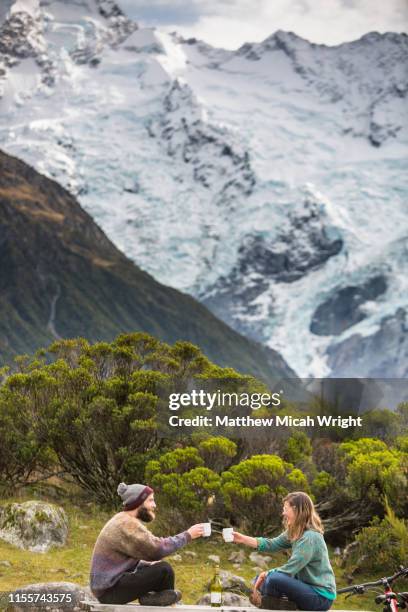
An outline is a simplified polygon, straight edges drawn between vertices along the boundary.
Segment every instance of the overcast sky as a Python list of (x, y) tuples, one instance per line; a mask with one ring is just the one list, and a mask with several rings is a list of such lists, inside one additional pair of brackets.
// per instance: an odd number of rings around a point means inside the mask
[(176, 31), (186, 37), (197, 37), (215, 46), (233, 49), (246, 42), (260, 41), (279, 29), (291, 31), (313, 42), (332, 45), (356, 39), (370, 31), (386, 32), (387, 31), (406, 32), (408, 24), (408, 0), (118, 0), (120, 4), (129, 16), (139, 21), (141, 25), (156, 26), (169, 31)]

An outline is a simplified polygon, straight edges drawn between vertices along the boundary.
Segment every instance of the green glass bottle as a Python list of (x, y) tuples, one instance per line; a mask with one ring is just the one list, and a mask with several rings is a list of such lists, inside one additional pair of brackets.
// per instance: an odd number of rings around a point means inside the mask
[(222, 603), (222, 584), (220, 576), (220, 570), (219, 565), (215, 565), (215, 573), (213, 578), (210, 584), (210, 603), (211, 607), (221, 607)]

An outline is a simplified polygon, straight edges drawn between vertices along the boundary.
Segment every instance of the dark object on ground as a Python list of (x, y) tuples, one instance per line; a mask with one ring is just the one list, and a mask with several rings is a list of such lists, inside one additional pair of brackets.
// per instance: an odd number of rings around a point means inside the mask
[(140, 597), (139, 601), (141, 605), (150, 606), (169, 606), (174, 604), (181, 600), (181, 592), (177, 590), (172, 590), (168, 589), (163, 591), (157, 592), (150, 592), (145, 595)]
[(261, 608), (271, 610), (297, 610), (297, 605), (285, 597), (275, 597), (268, 595), (263, 595), (261, 601)]
[(317, 509), (323, 520), (325, 531), (325, 538), (331, 544), (335, 546), (344, 546), (350, 538), (350, 533), (356, 534), (361, 528), (366, 527), (375, 515), (382, 516), (383, 512), (382, 506), (371, 501), (367, 502), (366, 500), (348, 503), (345, 508), (341, 499), (333, 498), (324, 501), (318, 504)]

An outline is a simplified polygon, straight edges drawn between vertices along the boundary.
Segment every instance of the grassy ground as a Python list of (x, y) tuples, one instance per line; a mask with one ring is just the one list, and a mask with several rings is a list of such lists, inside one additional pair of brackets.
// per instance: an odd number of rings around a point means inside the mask
[[(45, 554), (22, 551), (0, 540), (0, 591), (7, 591), (26, 584), (40, 582), (68, 581), (84, 585), (88, 584), (89, 567), (93, 546), (101, 528), (110, 516), (90, 504), (75, 505), (70, 501), (59, 502), (64, 508), (69, 518), (69, 537), (65, 548), (56, 548)], [(244, 548), (248, 558), (237, 570), (228, 559), (232, 552), (238, 550), (236, 545), (224, 543), (219, 534), (214, 534), (210, 539), (197, 540), (187, 548), (180, 551), (182, 561), (169, 559), (176, 572), (177, 586), (183, 593), (183, 602), (188, 604), (195, 603), (205, 591), (205, 585), (213, 575), (214, 563), (208, 560), (208, 555), (219, 554), (222, 568), (241, 576), (249, 583), (254, 575), (253, 564), (249, 559), (250, 549)], [(344, 596), (337, 599), (333, 608), (338, 609), (373, 610), (378, 609), (373, 600), (373, 594), (344, 600)], [(347, 585), (342, 571), (334, 561), (333, 565), (336, 575), (338, 588)], [(373, 576), (359, 576), (357, 582), (378, 578)], [(193, 558), (184, 553), (188, 550), (196, 552), (197, 556)], [(285, 559), (276, 555), (276, 564)], [(11, 563), (10, 567), (3, 565), (2, 560)], [(14, 499), (6, 501), (24, 501)], [(55, 498), (48, 499), (55, 503)], [(35, 498), (40, 499), (38, 493)]]

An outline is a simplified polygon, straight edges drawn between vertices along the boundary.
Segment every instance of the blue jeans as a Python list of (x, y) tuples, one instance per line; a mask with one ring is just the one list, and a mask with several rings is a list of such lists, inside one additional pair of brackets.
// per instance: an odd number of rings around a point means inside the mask
[(309, 585), (282, 572), (277, 571), (268, 574), (264, 582), (261, 587), (261, 591), (262, 595), (267, 595), (275, 597), (279, 597), (286, 595), (288, 599), (295, 603), (299, 610), (316, 611), (328, 611), (333, 602), (329, 599), (319, 594)]

